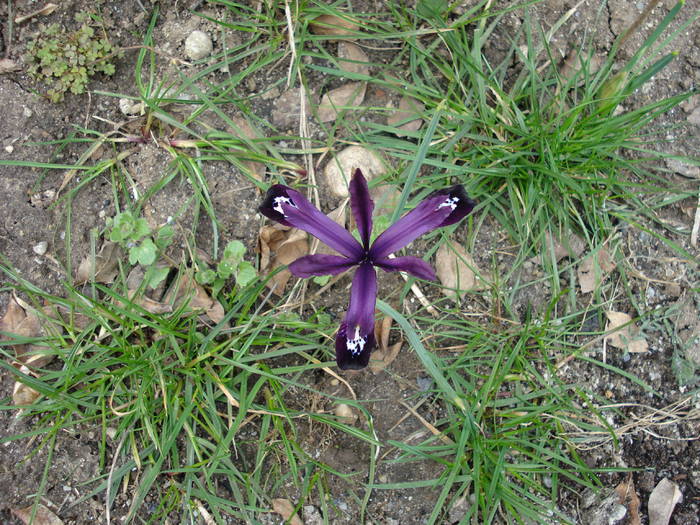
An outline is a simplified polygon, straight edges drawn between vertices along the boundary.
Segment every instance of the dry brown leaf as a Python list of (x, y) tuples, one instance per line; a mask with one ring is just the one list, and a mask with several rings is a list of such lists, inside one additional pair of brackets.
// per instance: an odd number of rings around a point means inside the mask
[[(298, 258), (308, 253), (308, 244), (305, 233), (277, 224), (276, 225), (264, 226), (259, 233), (260, 269), (261, 273), (268, 273), (280, 266), (289, 264)], [(284, 294), (284, 289), (291, 276), (290, 270), (284, 269), (267, 282), (267, 286), (272, 289), (275, 294), (280, 296)]]
[[(338, 207), (327, 214), (328, 217), (334, 222), (344, 228), (346, 227), (346, 216), (347, 206), (349, 202), (349, 199), (344, 199)], [(323, 254), (338, 255), (338, 252), (329, 247), (323, 243), (319, 243), (317, 248), (316, 253)]]
[(368, 63), (369, 59), (365, 52), (356, 44), (345, 41), (338, 42), (338, 64), (341, 70), (350, 73), (365, 75), (365, 76), (369, 75), (369, 67)]
[(156, 301), (141, 293), (140, 294), (138, 289), (130, 289), (128, 292), (128, 296), (130, 301), (147, 311), (154, 314), (161, 314), (173, 312), (173, 308), (171, 304)]
[[(19, 406), (32, 404), (40, 395), (39, 392), (19, 381), (15, 381), (13, 389), (13, 404)], [(26, 375), (31, 374), (31, 370), (25, 365), (22, 365), (19, 370)]]
[(311, 31), (315, 34), (319, 35), (345, 37), (354, 35), (358, 31), (359, 26), (353, 19), (341, 17), (333, 15), (321, 15), (313, 20), (310, 24)]
[(477, 269), (473, 259), (460, 245), (454, 244), (449, 246), (446, 242), (437, 250), (435, 267), (437, 276), (445, 288), (442, 290), (445, 295), (455, 300), (459, 297), (464, 295), (467, 291), (479, 289), (480, 287), (473, 269)]
[(610, 272), (615, 268), (615, 264), (607, 250), (603, 248), (594, 253), (587, 256), (581, 263), (577, 271), (581, 293), (588, 293), (597, 289)]
[(108, 284), (113, 282), (118, 273), (118, 263), (121, 257), (121, 249), (116, 243), (109, 241), (105, 241), (96, 255), (94, 261), (87, 255), (81, 262), (76, 273), (76, 284), (82, 284), (90, 280), (94, 267), (94, 282)]
[(318, 117), (319, 121), (324, 123), (334, 121), (337, 117), (340, 111), (347, 107), (359, 106), (364, 99), (366, 91), (367, 82), (351, 82), (330, 91), (323, 95), (318, 108)]
[[(406, 132), (416, 131), (422, 126), (425, 107), (423, 103), (417, 100), (407, 96), (403, 96), (399, 102), (398, 109), (391, 114), (387, 120), (388, 125), (393, 126), (398, 126), (397, 129)], [(400, 137), (407, 133), (395, 133)]]
[(185, 312), (204, 313), (212, 322), (217, 323), (223, 319), (224, 313), (223, 306), (217, 301), (210, 297), (204, 288), (198, 283), (194, 279), (191, 273), (181, 273), (176, 281), (166, 293), (164, 299), (164, 303), (172, 305), (173, 309), (179, 309), (184, 304), (186, 304)]
[(639, 513), (640, 501), (639, 497), (637, 495), (631, 473), (630, 473), (625, 481), (621, 482), (615, 489), (621, 504), (627, 508), (629, 515), (629, 520), (626, 525), (641, 525), (641, 521)]
[(644, 338), (639, 333), (639, 329), (631, 323), (632, 319), (628, 314), (621, 312), (607, 311), (606, 315), (609, 321), (606, 327), (606, 331), (614, 331), (605, 337), (606, 342), (614, 347), (625, 350), (631, 353), (642, 353), (648, 351), (648, 344)]
[(582, 56), (580, 52), (576, 50), (573, 50), (569, 52), (560, 69), (560, 76), (567, 81), (584, 68), (589, 74), (593, 74), (599, 70), (603, 60), (601, 56), (595, 55), (590, 57), (586, 56)]
[(382, 158), (376, 152), (360, 146), (349, 146), (341, 151), (333, 158), (328, 161), (324, 170), (324, 176), (331, 192), (335, 196), (341, 198), (346, 198), (349, 196), (348, 185), (356, 169), (360, 169), (365, 177), (368, 181), (386, 171)]
[(11, 60), (3, 57), (0, 61), (0, 74), (8, 73), (13, 72), (20, 71), (21, 67), (15, 62)]
[(53, 3), (47, 3), (44, 7), (37, 10), (26, 15), (17, 16), (15, 19), (15, 24), (20, 24), (34, 17), (39, 16), (46, 16), (54, 12), (58, 7), (58, 5)]
[(285, 523), (289, 523), (291, 525), (304, 525), (300, 518), (294, 513), (294, 506), (289, 500), (285, 499), (278, 498), (272, 500), (272, 505), (274, 512), (280, 515), (284, 519)]
[(11, 512), (26, 525), (52, 525), (63, 525), (63, 521), (45, 506), (41, 504), (38, 504), (34, 515), (34, 519), (32, 521), (33, 506), (31, 506), (16, 509), (12, 507)]
[(681, 491), (676, 484), (666, 478), (659, 482), (650, 495), (648, 501), (649, 525), (667, 525), (669, 522), (674, 509), (677, 503), (683, 500)]
[(375, 374), (383, 370), (396, 359), (403, 343), (402, 339), (390, 346), (389, 345), (389, 339), (391, 327), (393, 320), (390, 316), (386, 316), (380, 321), (375, 321), (375, 337), (377, 342), (378, 348), (371, 354), (369, 366), (370, 370)]
[(585, 242), (582, 238), (575, 234), (570, 234), (562, 237), (562, 239), (555, 239), (549, 231), (545, 235), (545, 243), (547, 254), (538, 255), (530, 259), (531, 262), (542, 265), (544, 260), (547, 260), (552, 254), (556, 262), (566, 257), (570, 257), (574, 258), (580, 256), (585, 248)]
[[(0, 331), (10, 334), (14, 334), (18, 337), (37, 338), (62, 333), (62, 327), (59, 323), (55, 323), (51, 320), (56, 318), (56, 312), (51, 308), (47, 307), (43, 308), (43, 316), (39, 314), (32, 306), (13, 295), (9, 300), (7, 312), (0, 323)], [(50, 348), (43, 344), (37, 343), (28, 344), (27, 343), (8, 345), (14, 350), (16, 358), (21, 362), (39, 368), (49, 363), (55, 358)], [(10, 341), (14, 338), (2, 335), (0, 339)]]

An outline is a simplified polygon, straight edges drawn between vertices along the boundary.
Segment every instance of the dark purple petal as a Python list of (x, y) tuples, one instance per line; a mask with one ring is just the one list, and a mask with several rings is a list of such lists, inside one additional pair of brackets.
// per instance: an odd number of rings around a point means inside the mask
[(364, 262), (359, 266), (353, 279), (350, 295), (350, 305), (336, 337), (336, 361), (340, 369), (361, 369), (367, 366), (371, 352), (375, 344), (374, 333), (374, 315), (377, 291), (377, 284), (376, 273), (372, 265), (368, 262)]
[(356, 263), (346, 257), (333, 255), (316, 254), (304, 256), (291, 263), (288, 268), (293, 275), (300, 278), (307, 278), (312, 276), (335, 275), (347, 270), (356, 264)]
[(366, 181), (359, 167), (355, 172), (349, 185), (350, 201), (352, 211), (359, 231), (362, 244), (365, 249), (369, 249), (369, 243), (372, 230), (372, 216), (374, 205), (369, 193), (369, 189)]
[(448, 189), (436, 191), (422, 201), (413, 209), (382, 233), (375, 241), (370, 250), (370, 256), (372, 260), (380, 260), (408, 244), (420, 236), (437, 228), (456, 223), (472, 211), (476, 203), (468, 198), (463, 186), (455, 186)]
[(320, 240), (333, 249), (355, 261), (359, 261), (363, 254), (363, 250), (359, 243), (355, 240), (349, 232), (322, 213), (314, 206), (299, 192), (283, 185), (272, 185), (269, 190), (259, 210), (263, 215), (284, 225), (298, 228), (307, 232)]
[(436, 280), (436, 275), (430, 264), (417, 257), (407, 256), (402, 257), (388, 258), (374, 261), (374, 265), (379, 267), (386, 271), (392, 272), (395, 271), (403, 271), (421, 279), (428, 280)]

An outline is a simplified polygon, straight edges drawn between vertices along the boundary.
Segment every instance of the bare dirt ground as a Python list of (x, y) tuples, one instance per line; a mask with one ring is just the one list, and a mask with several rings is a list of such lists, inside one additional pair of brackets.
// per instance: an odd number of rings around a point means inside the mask
[[(641, 378), (662, 395), (652, 398), (644, 390), (612, 373), (574, 361), (563, 368), (564, 375), (617, 403), (629, 403), (624, 420), (609, 422), (618, 428), (642, 419), (649, 423), (632, 425), (617, 443), (594, 443), (584, 454), (591, 466), (635, 467), (633, 478), (644, 516), (649, 495), (661, 478), (673, 479), (683, 495), (670, 522), (676, 525), (700, 524), (700, 448), (698, 420), (685, 417), (691, 409), (698, 410), (696, 399), (681, 405), (675, 417), (653, 411), (685, 401), (693, 386), (679, 387), (672, 366), (674, 349), (700, 332), (698, 317), (700, 275), (695, 265), (678, 260), (677, 255), (651, 234), (630, 228), (625, 231), (627, 254), (639, 272), (628, 282), (640, 304), (665, 313), (650, 321), (644, 331), (651, 350), (643, 355), (609, 351), (608, 362)], [(66, 213), (61, 207), (46, 206), (64, 178), (62, 171), (0, 166), (0, 252), (24, 277), (46, 291), (60, 294), (66, 274), (65, 253)], [(59, 152), (49, 143), (75, 133), (75, 125), (107, 130), (106, 121), (123, 121), (116, 98), (86, 94), (68, 95), (63, 103), (50, 103), (26, 74), (21, 71), (0, 75), (2, 118), (0, 122), (0, 156), (10, 159), (70, 164), (83, 152), (75, 145)], [(87, 489), (84, 483), (99, 474), (98, 429), (88, 429), (58, 437), (45, 490), (46, 499), (65, 524), (104, 523), (104, 498), (98, 497), (74, 504)], [(354, 374), (348, 377), (360, 399), (375, 399), (367, 408), (375, 414), (379, 439), (402, 439), (424, 428), (412, 417), (397, 425), (406, 412), (397, 401), (420, 388), (423, 375), (418, 360), (404, 359), (393, 364), (389, 375)], [(260, 194), (246, 181), (224, 165), (212, 165), (206, 173), (220, 223), (222, 241), (240, 239), (254, 253), (260, 219), (254, 212)], [(33, 457), (36, 437), (0, 444), (0, 522), (15, 525), (21, 523), (9, 510), (26, 505), (38, 490), (46, 459), (46, 448)], [(610, 0), (606, 5), (590, 0), (580, 5), (567, 30), (551, 42), (562, 58), (569, 49), (569, 36), (593, 31), (598, 52), (606, 54), (615, 38), (643, 11), (646, 1)], [(640, 104), (696, 88), (700, 79), (700, 32), (696, 23), (674, 41), (679, 57), (636, 96)], [(90, 249), (90, 229), (104, 227), (104, 219), (116, 214), (109, 181), (96, 179), (75, 201), (71, 213), (71, 264), (74, 269)], [(166, 55), (183, 56), (183, 40), (195, 28), (207, 29), (207, 22), (192, 14), (191, 9), (217, 11), (194, 1), (163, 3), (154, 41)], [(419, 524), (432, 507), (435, 494), (426, 489), (407, 492), (387, 491), (376, 494), (369, 506), (375, 523)], [(698, 129), (700, 95), (695, 96), (655, 125), (670, 126), (666, 142), (657, 143), (659, 150), (680, 155), (696, 155), (700, 148)], [(318, 450), (316, 457), (343, 472), (365, 472), (369, 449), (347, 438), (329, 435), (320, 440), (313, 429), (300, 428), (300, 436), (306, 432), (305, 447)], [(138, 46), (149, 19), (138, 1), (113, 2), (99, 2), (100, 12), (111, 21), (110, 38), (121, 47)], [(23, 49), (36, 27), (34, 21), (8, 28), (8, 4), (15, 15), (34, 11), (39, 5), (32, 0), (21, 0), (0, 5), (2, 39), (0, 53), (21, 63)], [(116, 75), (95, 77), (89, 88), (133, 95), (133, 50), (118, 59)], [(662, 220), (679, 225), (681, 232), (672, 238), (696, 256), (697, 248), (689, 245), (689, 232), (697, 203), (683, 201), (663, 210)], [(155, 146), (145, 146), (127, 162), (144, 179), (164, 168), (169, 158)], [(572, 0), (545, 0), (530, 12), (546, 29), (577, 3)], [(627, 42), (621, 54), (629, 56), (675, 2), (662, 1), (639, 33)], [(93, 8), (93, 2), (66, 1), (44, 21), (71, 24), (74, 12)], [(17, 419), (11, 411), (0, 411), (0, 438), (30, 430), (31, 422)], [(481, 241), (489, 247), (475, 261), (488, 267), (500, 236), (496, 224), (487, 222)], [(561, 506), (579, 517), (581, 524), (595, 523), (583, 500), (570, 493)], [(666, 176), (697, 184), (698, 168), (671, 160)], [(377, 478), (397, 482), (418, 477), (416, 467), (382, 467)], [(182, 202), (181, 189), (172, 188), (153, 209), (165, 217)], [(114, 523), (129, 510), (129, 493), (119, 494), (112, 512)], [(353, 507), (340, 480), (331, 490), (340, 506)], [(0, 372), (0, 399), (11, 399), (13, 379)], [(330, 391), (337, 388), (326, 375), (308, 378), (319, 390)], [(519, 10), (504, 18), (503, 35), (523, 22)], [(254, 109), (260, 118), (270, 120), (274, 101), (265, 99)], [(546, 296), (534, 293), (522, 299), (523, 309), (546, 302)], [(687, 357), (700, 367), (700, 347), (690, 344)], [(435, 477), (438, 471), (430, 463), (417, 467), (425, 478)], [(428, 402), (420, 410), (430, 420), (440, 408)], [(615, 488), (626, 475), (603, 477), (607, 487)], [(334, 522), (357, 523), (351, 508), (347, 515)], [(345, 307), (344, 293), (334, 305), (339, 316)], [(323, 208), (332, 209), (334, 202), (322, 193)], [(381, 286), (394, 291), (399, 284), (389, 279)], [(6, 309), (8, 294), (0, 295), (0, 313)], [(45, 241), (49, 249), (39, 256), (34, 249)], [(262, 78), (248, 87), (252, 93), (266, 81)], [(489, 52), (495, 60), (501, 51), (496, 44)], [(276, 74), (285, 75), (285, 68), (278, 68)], [(507, 256), (498, 263), (508, 266)], [(206, 235), (205, 221), (200, 234)]]

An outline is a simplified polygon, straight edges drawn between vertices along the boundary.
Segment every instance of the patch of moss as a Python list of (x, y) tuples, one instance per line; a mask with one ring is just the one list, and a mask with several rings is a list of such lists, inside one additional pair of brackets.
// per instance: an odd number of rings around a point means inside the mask
[(103, 32), (100, 26), (87, 12), (81, 11), (75, 15), (76, 21), (82, 25), (74, 31), (70, 32), (58, 24), (52, 24), (41, 29), (37, 37), (28, 43), (25, 57), (28, 65), (28, 73), (36, 80), (42, 82), (48, 86), (47, 94), (53, 102), (60, 102), (68, 91), (78, 94), (84, 93), (89, 79), (99, 71), (111, 76), (115, 70), (115, 66), (109, 59), (114, 56), (115, 49), (106, 36), (98, 36)]

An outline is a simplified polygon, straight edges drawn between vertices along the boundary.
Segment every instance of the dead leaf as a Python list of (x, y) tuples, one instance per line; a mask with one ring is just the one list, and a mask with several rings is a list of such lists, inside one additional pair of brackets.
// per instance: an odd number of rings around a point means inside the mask
[(20, 24), (34, 17), (39, 16), (46, 16), (54, 12), (58, 8), (58, 4), (48, 3), (42, 8), (37, 10), (26, 15), (18, 16), (14, 19), (16, 24)]
[[(13, 335), (17, 338), (39, 338), (62, 333), (63, 329), (59, 322), (55, 322), (57, 315), (52, 308), (45, 307), (40, 314), (34, 307), (13, 295), (8, 302), (8, 308), (5, 315), (0, 323), (0, 331)], [(54, 359), (54, 353), (49, 347), (41, 343), (16, 343), (9, 346), (14, 350), (17, 360), (37, 368), (43, 367)], [(11, 335), (2, 335), (0, 339), (10, 341), (14, 339)]]
[(668, 525), (675, 506), (683, 499), (682, 493), (676, 484), (666, 478), (659, 482), (650, 495), (648, 501), (649, 525)]
[(364, 99), (366, 91), (366, 82), (351, 82), (330, 91), (323, 95), (318, 108), (318, 117), (319, 121), (324, 123), (334, 121), (340, 112), (347, 107), (352, 107), (359, 106)]
[(294, 513), (294, 506), (289, 500), (285, 499), (278, 498), (272, 500), (272, 505), (274, 512), (280, 515), (284, 519), (285, 523), (289, 523), (291, 525), (304, 525), (300, 518)]
[[(261, 273), (268, 273), (280, 266), (289, 264), (298, 258), (308, 253), (308, 243), (304, 232), (277, 224), (276, 225), (264, 226), (259, 233), (260, 269)], [(291, 276), (289, 270), (283, 269), (267, 282), (267, 286), (278, 296), (282, 296), (286, 285)]]
[[(406, 132), (416, 131), (422, 126), (425, 107), (423, 103), (408, 96), (404, 96), (400, 99), (398, 108), (388, 117), (387, 122), (389, 126), (397, 126), (397, 129)], [(395, 134), (402, 137), (407, 133), (397, 133)]]
[(437, 250), (435, 267), (437, 276), (445, 288), (442, 291), (445, 295), (455, 300), (468, 291), (473, 290), (481, 289), (474, 272), (476, 266), (473, 259), (460, 245), (454, 244), (449, 246), (446, 242)]
[(350, 73), (368, 76), (369, 74), (369, 67), (368, 63), (369, 59), (366, 53), (356, 44), (345, 41), (338, 42), (338, 64), (341, 70)]
[(76, 273), (76, 284), (82, 284), (89, 281), (94, 276), (94, 282), (108, 284), (113, 282), (118, 273), (118, 264), (122, 254), (119, 245), (110, 241), (104, 241), (99, 251), (93, 261), (90, 256), (86, 256), (81, 262)]
[(614, 331), (605, 337), (606, 342), (614, 347), (625, 350), (631, 353), (642, 353), (648, 351), (648, 344), (644, 338), (639, 333), (639, 328), (635, 326), (631, 323), (632, 319), (628, 314), (621, 312), (607, 311), (606, 315), (609, 321), (606, 327), (606, 332)]
[(403, 343), (402, 339), (390, 346), (389, 345), (389, 339), (391, 327), (393, 320), (390, 316), (386, 316), (380, 321), (375, 321), (375, 336), (378, 347), (371, 355), (370, 360), (369, 367), (372, 372), (376, 374), (383, 370), (396, 359)]
[(191, 272), (180, 273), (165, 295), (163, 302), (172, 306), (174, 311), (185, 305), (185, 311), (195, 313), (203, 313), (214, 323), (220, 322), (224, 316), (224, 310), (222, 305), (217, 301), (210, 297), (206, 290), (198, 283), (194, 279)]
[[(327, 214), (328, 217), (343, 228), (346, 228), (346, 216), (347, 204), (349, 203), (349, 199), (344, 199), (338, 207)], [(315, 253), (322, 254), (338, 255), (338, 252), (322, 243), (319, 243)]]
[(173, 306), (170, 304), (160, 302), (152, 299), (145, 295), (137, 289), (132, 289), (128, 290), (128, 298), (135, 304), (147, 311), (154, 314), (161, 314), (173, 312)]
[(32, 516), (33, 506), (31, 506), (15, 509), (11, 509), (11, 512), (26, 525), (52, 525), (63, 525), (63, 521), (45, 506), (39, 503), (36, 507), (36, 512), (33, 520), (31, 520)]
[(586, 246), (585, 242), (580, 236), (571, 233), (562, 237), (561, 239), (555, 239), (550, 232), (546, 232), (545, 237), (545, 248), (548, 253), (535, 256), (529, 260), (542, 266), (544, 260), (547, 260), (553, 255), (555, 261), (557, 262), (566, 257), (576, 258), (582, 253)]
[(19, 71), (21, 70), (21, 66), (12, 60), (5, 58), (0, 59), (0, 74), (2, 74)]
[(335, 196), (341, 198), (345, 198), (349, 197), (348, 184), (356, 169), (360, 169), (365, 177), (368, 181), (375, 177), (384, 173), (386, 169), (381, 157), (376, 152), (360, 146), (353, 145), (346, 148), (341, 151), (332, 159), (327, 162), (324, 171), (324, 176), (331, 192)]
[[(13, 388), (13, 404), (17, 406), (30, 405), (40, 396), (39, 392), (19, 381), (15, 381)], [(31, 374), (31, 370), (26, 365), (22, 365), (19, 370), (26, 375)]]
[(603, 248), (596, 252), (587, 256), (581, 263), (577, 271), (581, 293), (588, 293), (597, 289), (611, 271), (615, 268), (615, 264), (607, 250)]
[[(573, 50), (569, 52), (560, 69), (560, 76), (567, 81), (584, 69), (586, 70), (588, 74), (592, 74), (598, 71), (603, 61), (602, 57), (598, 55), (594, 55), (590, 57), (586, 56), (582, 56), (580, 52), (576, 50)], [(584, 79), (579, 79), (580, 81)]]
[(629, 520), (626, 525), (641, 525), (641, 521), (639, 513), (640, 501), (639, 497), (637, 495), (631, 473), (630, 473), (625, 481), (621, 482), (614, 490), (618, 494), (620, 503), (626, 507), (629, 513)]
[(322, 15), (314, 19), (310, 24), (310, 28), (313, 33), (319, 35), (343, 37), (354, 35), (358, 31), (359, 26), (354, 19), (342, 17), (326, 14), (328, 15)]

